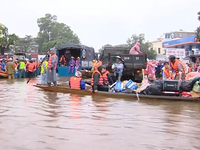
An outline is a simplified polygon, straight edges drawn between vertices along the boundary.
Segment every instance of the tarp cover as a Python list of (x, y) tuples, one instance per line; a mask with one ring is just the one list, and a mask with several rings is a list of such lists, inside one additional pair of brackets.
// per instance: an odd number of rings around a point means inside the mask
[(94, 48), (79, 44), (63, 44), (58, 46), (58, 51), (65, 49), (79, 49), (87, 51), (86, 52), (86, 61), (93, 61), (91, 60), (95, 59), (95, 52)]

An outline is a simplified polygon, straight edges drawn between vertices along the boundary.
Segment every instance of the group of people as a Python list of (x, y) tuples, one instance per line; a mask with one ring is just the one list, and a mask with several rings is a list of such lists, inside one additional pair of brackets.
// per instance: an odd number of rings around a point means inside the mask
[(28, 74), (28, 77), (32, 78), (36, 76), (36, 74), (37, 68), (41, 68), (41, 72), (40, 70), (41, 76), (41, 84), (47, 84), (49, 87), (53, 81), (54, 86), (57, 86), (57, 78), (56, 74), (57, 64), (58, 58), (56, 54), (56, 50), (55, 48), (51, 48), (50, 51), (48, 51), (47, 57), (45, 57), (44, 61), (39, 63), (36, 63), (36, 61), (27, 59), (26, 60), (22, 59), (18, 60), (17, 58), (13, 63), (13, 59), (11, 58), (10, 57), (8, 62), (4, 61), (1, 61), (0, 65), (3, 66), (2, 63), (7, 63), (5, 64), (4, 65), (5, 71), (8, 75), (9, 80), (14, 78), (14, 73), (17, 72), (19, 73), (19, 78), (25, 78), (25, 72), (29, 73)]
[(69, 68), (68, 69), (68, 73), (74, 73), (74, 71), (77, 72), (81, 66), (80, 57), (77, 57), (75, 61), (75, 59), (72, 55), (71, 58), (69, 61), (70, 62), (67, 62), (65, 57), (63, 54), (60, 58), (59, 62), (60, 66), (68, 66)]
[(200, 65), (199, 67), (198, 63), (185, 63), (178, 58), (177, 59), (174, 55), (170, 55), (168, 61), (163, 62), (163, 61), (156, 62), (158, 61), (148, 61), (147, 67), (145, 71), (145, 73), (151, 81), (152, 80), (153, 80), (161, 78), (164, 80), (187, 80), (191, 77), (195, 76), (200, 75)]
[[(104, 91), (108, 92), (111, 85), (112, 87), (113, 83), (113, 80), (109, 72), (108, 70), (107, 72), (106, 66), (102, 65), (102, 63), (100, 59), (99, 58), (96, 62), (94, 59), (93, 63), (92, 70), (91, 69), (92, 73), (91, 84), (93, 92)], [(69, 82), (70, 88), (74, 89), (85, 90), (86, 88), (85, 83), (82, 79), (82, 73), (79, 71), (78, 70), (75, 74), (75, 76), (70, 78)], [(116, 78), (116, 80), (121, 80), (121, 77), (123, 73), (124, 65), (121, 57), (119, 56), (117, 56), (116, 59), (116, 63), (113, 64), (112, 68), (114, 71), (114, 75)]]

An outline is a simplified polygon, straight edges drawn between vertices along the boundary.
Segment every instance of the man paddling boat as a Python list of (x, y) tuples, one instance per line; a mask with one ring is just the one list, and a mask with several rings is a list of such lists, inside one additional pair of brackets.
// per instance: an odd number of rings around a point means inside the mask
[(51, 56), (50, 57), (48, 62), (47, 71), (47, 82), (48, 86), (51, 86), (51, 82), (53, 82), (54, 86), (57, 86), (57, 75), (56, 77), (57, 62), (58, 58), (56, 54), (56, 50), (55, 48), (51, 48), (50, 51)]
[(113, 83), (113, 81), (108, 71), (106, 71), (106, 67), (103, 65), (102, 65), (98, 67), (98, 69), (93, 72), (91, 81), (92, 89), (93, 87), (93, 92), (95, 92), (95, 93), (99, 91), (97, 90), (101, 91), (105, 91), (108, 92), (109, 90), (109, 85), (112, 85)]

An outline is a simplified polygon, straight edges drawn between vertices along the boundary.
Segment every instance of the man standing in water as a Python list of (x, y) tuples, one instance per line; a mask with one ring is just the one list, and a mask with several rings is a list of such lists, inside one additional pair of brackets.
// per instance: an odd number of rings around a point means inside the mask
[(15, 71), (14, 64), (12, 61), (12, 58), (9, 58), (9, 61), (6, 65), (6, 71), (8, 75), (8, 79), (14, 79), (14, 75)]
[(55, 48), (51, 48), (50, 51), (51, 56), (50, 57), (48, 62), (47, 71), (47, 82), (48, 86), (51, 86), (51, 82), (53, 82), (54, 86), (57, 86), (57, 79), (56, 74), (57, 64), (58, 58), (56, 54), (56, 50)]

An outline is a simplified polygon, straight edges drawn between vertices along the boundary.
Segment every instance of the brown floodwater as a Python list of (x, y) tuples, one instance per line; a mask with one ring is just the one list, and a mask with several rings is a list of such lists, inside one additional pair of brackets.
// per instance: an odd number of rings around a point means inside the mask
[[(40, 81), (38, 79), (31, 80), (29, 84), (26, 84), (27, 79), (18, 79), (11, 81), (2, 78), (0, 81), (0, 150), (200, 150), (200, 102), (193, 102), (153, 100), (143, 100), (137, 101), (137, 99), (116, 99), (104, 97), (94, 98), (90, 96), (81, 96), (77, 94), (68, 94), (48, 92), (42, 91), (32, 85)], [(67, 79), (63, 78), (58, 81), (66, 81)]]

